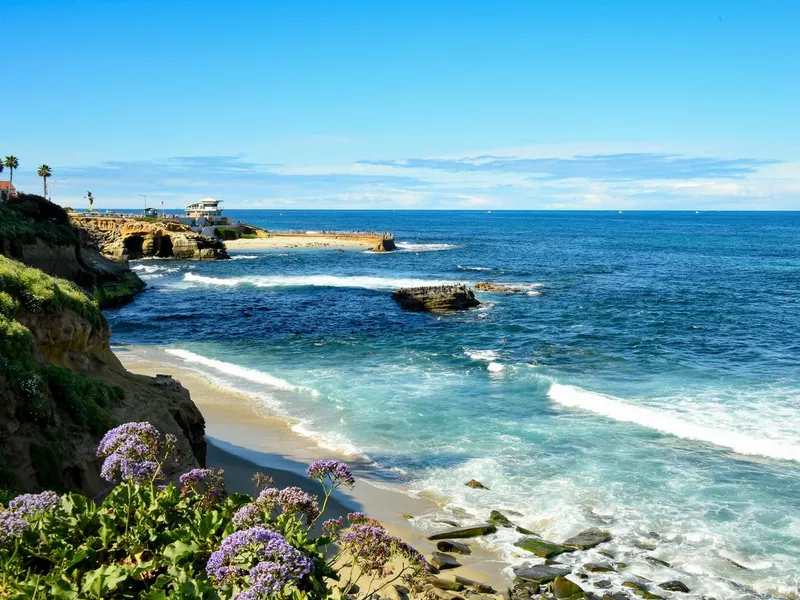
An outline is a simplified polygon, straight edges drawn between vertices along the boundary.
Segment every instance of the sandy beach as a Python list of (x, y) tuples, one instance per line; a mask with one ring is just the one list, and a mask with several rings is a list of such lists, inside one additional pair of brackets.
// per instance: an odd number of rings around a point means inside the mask
[(287, 234), (271, 234), (266, 237), (261, 237), (250, 239), (241, 239), (226, 241), (225, 245), (230, 250), (244, 250), (273, 249), (280, 250), (309, 248), (339, 250), (360, 250), (373, 249), (381, 243), (381, 237), (365, 235), (323, 234)]
[[(334, 494), (326, 515), (333, 517), (352, 511), (362, 511), (381, 521), (390, 532), (408, 542), (428, 556), (436, 549), (435, 543), (427, 540), (424, 533), (415, 527), (409, 517), (433, 513), (439, 508), (433, 499), (413, 497), (370, 480), (370, 466), (319, 447), (312, 441), (293, 432), (285, 420), (271, 417), (257, 409), (257, 400), (249, 396), (218, 387), (196, 371), (134, 360), (122, 350), (116, 352), (126, 369), (134, 373), (151, 376), (161, 373), (170, 374), (187, 389), (206, 419), (206, 438), (208, 442), (207, 466), (224, 469), (229, 490), (253, 494), (252, 474), (259, 471), (269, 474), (279, 487), (295, 485), (314, 493), (319, 493), (318, 484), (304, 476), (307, 465), (317, 459), (345, 459), (351, 466), (358, 482), (353, 490), (341, 490)], [(439, 576), (448, 580), (458, 575), (489, 584), (499, 591), (507, 588), (509, 580), (501, 571), (506, 565), (494, 554), (479, 547), (476, 541), (467, 540), (472, 548), (472, 555), (458, 558), (464, 566), (443, 572)]]

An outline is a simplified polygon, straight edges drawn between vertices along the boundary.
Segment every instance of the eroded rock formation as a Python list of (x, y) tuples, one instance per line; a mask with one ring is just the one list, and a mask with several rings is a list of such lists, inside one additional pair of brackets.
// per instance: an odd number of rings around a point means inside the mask
[(177, 222), (161, 221), (156, 222), (139, 218), (73, 216), (71, 218), (73, 224), (87, 231), (104, 254), (115, 259), (135, 259), (146, 257), (210, 260), (229, 258), (223, 242), (215, 238), (194, 233), (189, 226)]
[(452, 285), (448, 286), (429, 286), (394, 290), (393, 297), (403, 309), (411, 311), (431, 311), (436, 312), (465, 310), (480, 305), (472, 290), (464, 285)]

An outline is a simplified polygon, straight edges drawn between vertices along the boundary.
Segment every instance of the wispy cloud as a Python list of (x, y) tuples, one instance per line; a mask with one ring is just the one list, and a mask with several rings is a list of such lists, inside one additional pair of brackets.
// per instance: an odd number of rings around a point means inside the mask
[(582, 155), (570, 157), (543, 157), (529, 158), (514, 156), (497, 156), (491, 155), (457, 158), (411, 158), (399, 160), (361, 161), (357, 164), (408, 169), (419, 169), (463, 173), (488, 173), (493, 172), (523, 174), (540, 179), (551, 180), (580, 178), (602, 180), (671, 179), (720, 178), (741, 178), (756, 172), (759, 168), (782, 162), (770, 159), (694, 157), (656, 153), (621, 153), (617, 154)]

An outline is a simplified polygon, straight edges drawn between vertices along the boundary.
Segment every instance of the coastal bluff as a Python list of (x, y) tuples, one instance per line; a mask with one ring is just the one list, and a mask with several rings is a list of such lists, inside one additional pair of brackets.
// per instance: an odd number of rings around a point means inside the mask
[(196, 233), (187, 225), (172, 221), (160, 221), (137, 217), (110, 217), (79, 215), (73, 214), (69, 216), (74, 225), (88, 232), (103, 254), (116, 260), (125, 259), (133, 260), (145, 257), (170, 258), (193, 260), (217, 260), (230, 258), (223, 241)]

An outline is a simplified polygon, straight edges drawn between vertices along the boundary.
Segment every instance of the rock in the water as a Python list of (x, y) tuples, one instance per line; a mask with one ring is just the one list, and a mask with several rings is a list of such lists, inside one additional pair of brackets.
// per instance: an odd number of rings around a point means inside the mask
[(428, 286), (395, 290), (392, 296), (403, 309), (411, 311), (431, 311), (436, 312), (465, 310), (480, 305), (472, 290), (464, 285), (451, 285), (447, 286)]
[(529, 293), (535, 295), (539, 294), (536, 292), (537, 284), (518, 284), (508, 283), (490, 282), (479, 282), (474, 285), (474, 289), (477, 291), (492, 293), (503, 293), (507, 294), (522, 293)]
[(632, 581), (626, 581), (621, 584), (625, 587), (629, 588), (637, 595), (646, 600), (663, 600), (663, 597), (655, 594), (650, 593), (644, 585), (640, 583)]
[(467, 486), (473, 489), (477, 489), (488, 490), (488, 488), (480, 482), (474, 479), (472, 479), (464, 484)]
[(516, 526), (516, 531), (525, 535), (536, 535), (535, 532), (524, 527), (520, 526)]
[(436, 546), (439, 551), (444, 552), (453, 552), (464, 555), (468, 555), (471, 554), (471, 548), (466, 544), (450, 540), (438, 541)]
[(583, 598), (583, 589), (577, 584), (562, 576), (559, 576), (554, 579), (551, 585), (551, 591), (556, 599), (570, 599), (568, 600)]
[(461, 565), (455, 558), (447, 554), (438, 551), (433, 553), (429, 562), (438, 569), (442, 570), (460, 567)]
[(656, 566), (661, 566), (671, 568), (671, 564), (666, 561), (653, 556), (645, 556), (645, 560)]
[(659, 587), (665, 590), (669, 591), (685, 593), (689, 593), (690, 589), (682, 582), (678, 580), (672, 580), (659, 584)]
[(548, 583), (552, 581), (557, 577), (562, 577), (567, 575), (571, 572), (569, 568), (565, 568), (539, 565), (514, 569), (515, 580), (514, 581), (515, 585), (539, 585)]
[(461, 539), (481, 536), (496, 533), (497, 529), (496, 526), (488, 523), (481, 523), (481, 524), (464, 527), (458, 527), (434, 534), (427, 538), (432, 541), (441, 540), (446, 540), (452, 538)]
[(488, 522), (495, 525), (509, 528), (514, 526), (512, 522), (504, 515), (500, 512), (496, 510), (492, 510), (490, 514)]
[(614, 572), (615, 570), (614, 566), (609, 563), (588, 563), (582, 566), (588, 572)]
[(456, 582), (473, 589), (482, 594), (492, 594), (496, 592), (490, 585), (475, 581), (462, 576), (456, 575), (454, 578)]
[(564, 544), (570, 546), (583, 550), (593, 548), (600, 544), (611, 540), (612, 536), (610, 532), (596, 528), (591, 528), (581, 532), (565, 541)]
[(613, 593), (607, 593), (602, 596), (603, 600), (630, 600), (630, 596), (624, 593), (620, 592)]
[(562, 545), (535, 537), (528, 536), (515, 543), (516, 546), (526, 550), (542, 558), (550, 558), (566, 552), (574, 552), (575, 548)]
[(459, 592), (464, 590), (464, 585), (455, 581), (448, 580), (432, 576), (427, 576), (425, 579), (426, 583), (430, 584), (437, 589)]

